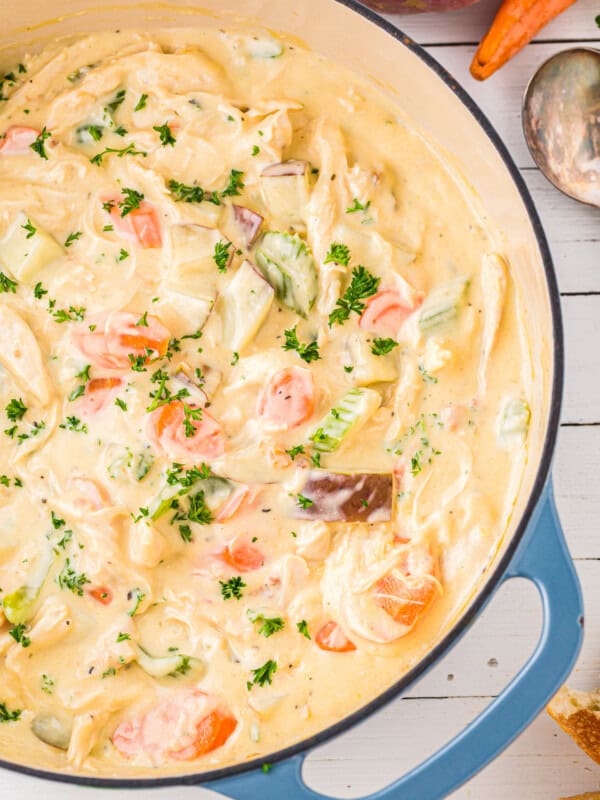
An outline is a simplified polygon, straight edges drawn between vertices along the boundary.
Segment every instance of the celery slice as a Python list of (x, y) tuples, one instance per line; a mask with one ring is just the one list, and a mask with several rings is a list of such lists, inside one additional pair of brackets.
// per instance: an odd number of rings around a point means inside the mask
[(316, 267), (312, 254), (306, 244), (299, 236), (277, 232), (268, 232), (263, 237), (255, 254), (256, 264), (266, 279), (274, 289), (279, 300), (305, 318), (316, 300), (318, 288), (318, 279)]
[(360, 429), (381, 405), (381, 397), (377, 391), (371, 389), (355, 387), (347, 392), (328, 413), (310, 439), (313, 443), (314, 449), (323, 453), (331, 453), (339, 448), (343, 440)]
[(462, 276), (441, 285), (434, 287), (423, 303), (419, 317), (419, 327), (423, 333), (428, 334), (443, 328), (458, 318), (460, 308), (464, 300), (469, 283), (468, 279)]
[(517, 436), (523, 436), (528, 430), (531, 415), (529, 407), (526, 401), (520, 398), (511, 398), (506, 403), (501, 413), (499, 430), (501, 438), (511, 438)]
[(29, 576), (28, 582), (10, 594), (5, 596), (3, 600), (3, 610), (6, 617), (14, 626), (27, 622), (33, 615), (35, 605), (53, 563), (55, 554), (50, 548), (39, 560)]
[(168, 676), (175, 677), (180, 674), (184, 675), (189, 671), (198, 667), (201, 663), (199, 660), (179, 653), (174, 653), (167, 656), (159, 657), (152, 657), (145, 649), (138, 645), (138, 654), (136, 658), (137, 663), (148, 675), (159, 678)]

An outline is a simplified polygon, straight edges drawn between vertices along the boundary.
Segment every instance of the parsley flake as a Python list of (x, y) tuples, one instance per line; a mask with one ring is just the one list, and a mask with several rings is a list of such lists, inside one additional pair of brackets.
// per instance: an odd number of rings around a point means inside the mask
[(345, 244), (333, 242), (330, 246), (323, 263), (325, 264), (330, 263), (336, 263), (345, 266), (349, 266), (350, 256), (350, 250)]
[(224, 600), (234, 598), (238, 600), (243, 596), (242, 591), (246, 586), (246, 585), (241, 576), (235, 576), (226, 581), (219, 581), (222, 596)]
[(250, 691), (254, 685), (258, 685), (262, 687), (266, 684), (271, 684), (273, 675), (277, 672), (277, 664), (274, 660), (269, 660), (264, 664), (255, 670), (251, 670), (253, 678), (247, 682), (247, 689)]
[(36, 139), (33, 143), (29, 145), (32, 150), (45, 160), (48, 160), (48, 156), (45, 147), (45, 141), (52, 136), (51, 132), (47, 131), (45, 125), (42, 130)]
[(17, 282), (10, 279), (7, 275), (0, 271), (0, 293), (16, 293)]
[(313, 341), (307, 344), (302, 344), (298, 339), (296, 331), (297, 325), (290, 329), (284, 330), (285, 342), (281, 348), (285, 350), (296, 350), (301, 359), (308, 363), (321, 359), (317, 342)]
[(159, 133), (162, 146), (174, 146), (176, 142), (176, 138), (174, 136), (167, 122), (160, 126), (153, 126), (153, 130)]
[(215, 244), (213, 258), (219, 271), (223, 273), (227, 271), (227, 267), (231, 257), (230, 249), (232, 246), (232, 242), (220, 241)]
[(380, 278), (374, 276), (366, 270), (365, 266), (359, 265), (353, 269), (350, 285), (346, 289), (343, 296), (336, 301), (336, 308), (329, 314), (329, 324), (330, 328), (334, 324), (342, 324), (349, 319), (352, 312), (360, 314), (364, 311), (365, 305), (363, 301), (376, 293), (380, 282)]
[(371, 351), (374, 355), (379, 356), (389, 354), (394, 348), (398, 346), (398, 342), (391, 338), (374, 338), (371, 347)]

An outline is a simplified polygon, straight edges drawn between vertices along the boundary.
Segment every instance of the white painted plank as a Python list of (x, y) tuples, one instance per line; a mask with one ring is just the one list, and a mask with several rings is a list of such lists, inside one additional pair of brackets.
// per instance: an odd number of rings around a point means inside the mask
[[(489, 25), (499, 4), (497, 0), (482, 0), (480, 3), (457, 12), (442, 14), (397, 15), (389, 14), (384, 16), (419, 42), (430, 43), (474, 42), (479, 41)], [(597, 0), (580, 0), (542, 30), (538, 36), (537, 40), (556, 40), (600, 38), (599, 32), (593, 18), (600, 12)]]
[(564, 422), (576, 423), (600, 421), (600, 376), (598, 356), (598, 344), (600, 340), (600, 295), (592, 296), (562, 297), (565, 332), (567, 373), (566, 378), (566, 389), (562, 417)]
[(535, 202), (550, 244), (561, 292), (587, 292), (600, 290), (600, 209), (584, 206), (558, 192), (537, 169), (527, 169), (522, 171), (523, 176)]
[(558, 509), (573, 557), (581, 559), (600, 558), (600, 537), (599, 533), (600, 511), (600, 492), (598, 492), (598, 478), (600, 463), (600, 427), (582, 427), (561, 427), (553, 471), (555, 491)]

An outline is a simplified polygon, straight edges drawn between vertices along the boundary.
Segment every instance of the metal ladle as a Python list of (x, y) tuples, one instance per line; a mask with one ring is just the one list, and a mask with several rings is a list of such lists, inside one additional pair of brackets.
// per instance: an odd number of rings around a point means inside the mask
[(600, 207), (600, 50), (579, 47), (563, 51), (548, 59), (537, 71), (527, 87), (523, 102), (523, 128), (529, 149), (535, 161), (546, 177), (563, 193), (581, 202)]

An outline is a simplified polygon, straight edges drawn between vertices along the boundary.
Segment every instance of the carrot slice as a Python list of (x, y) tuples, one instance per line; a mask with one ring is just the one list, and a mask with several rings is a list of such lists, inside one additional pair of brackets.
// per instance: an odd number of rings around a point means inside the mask
[(103, 605), (108, 605), (112, 602), (113, 596), (112, 592), (107, 586), (93, 586), (86, 589), (86, 593), (95, 600)]
[[(155, 355), (162, 356), (167, 352), (170, 334), (157, 317), (146, 315), (144, 325), (139, 324), (142, 315), (133, 312), (116, 311), (111, 313), (98, 315), (90, 319), (94, 324), (94, 330), (90, 331), (88, 327), (81, 327), (73, 333), (73, 341), (82, 353), (96, 366), (107, 369), (125, 369), (131, 366), (130, 357), (144, 356), (147, 361)], [(149, 356), (148, 351), (153, 351)]]
[(172, 757), (178, 760), (192, 760), (223, 746), (237, 727), (237, 719), (218, 709), (209, 714), (197, 724), (195, 741), (191, 746), (181, 751), (172, 753)]
[(242, 543), (233, 547), (229, 547), (224, 551), (223, 556), (224, 561), (235, 570), (242, 573), (253, 571), (260, 568), (264, 564), (265, 558), (261, 551), (257, 548), (249, 544)]
[(386, 333), (397, 336), (402, 325), (413, 309), (407, 305), (399, 293), (393, 290), (383, 290), (374, 295), (367, 300), (365, 308), (359, 320), (359, 326), (365, 330), (381, 334)]
[(115, 231), (128, 240), (144, 248), (158, 248), (162, 246), (162, 232), (157, 210), (152, 204), (146, 201), (142, 201), (139, 206), (128, 213), (125, 217), (121, 217), (121, 210), (119, 206), (122, 196), (101, 198), (102, 204), (111, 203), (110, 215)]
[(490, 76), (518, 52), (549, 22), (575, 2), (575, 0), (504, 0), (493, 22), (475, 54), (470, 69), (472, 76), (478, 80), (484, 80)]
[(259, 404), (258, 413), (273, 422), (291, 428), (298, 426), (305, 421), (312, 415), (314, 408), (314, 388), (312, 375), (308, 370), (298, 367), (293, 367), (277, 372), (266, 387)]
[(12, 126), (7, 129), (5, 136), (0, 141), (0, 153), (7, 155), (20, 155), (32, 152), (30, 148), (40, 134), (39, 130), (30, 127), (22, 126)]
[(148, 417), (147, 430), (148, 436), (156, 448), (163, 451), (168, 457), (175, 460), (192, 461), (198, 458), (216, 458), (223, 454), (225, 447), (225, 437), (221, 427), (204, 409), (200, 418), (187, 418), (188, 426), (191, 425), (193, 430), (189, 436), (190, 430), (186, 428), (184, 404), (178, 400), (174, 400), (150, 412)]
[(378, 604), (397, 622), (412, 628), (424, 614), (439, 594), (439, 583), (430, 575), (402, 577), (391, 572), (378, 581), (375, 585)]
[(316, 635), (315, 640), (318, 647), (325, 651), (341, 653), (355, 651), (356, 647), (346, 636), (338, 624), (333, 621), (329, 621), (322, 626)]

